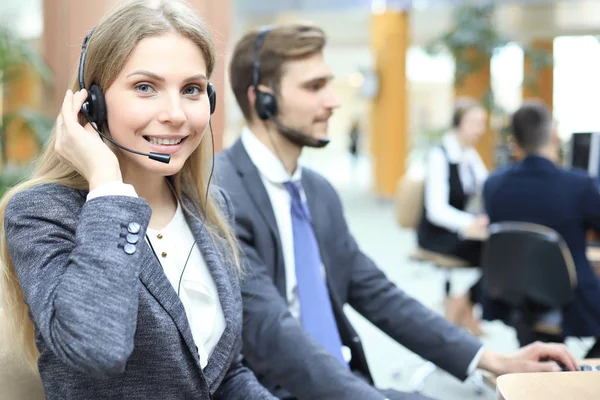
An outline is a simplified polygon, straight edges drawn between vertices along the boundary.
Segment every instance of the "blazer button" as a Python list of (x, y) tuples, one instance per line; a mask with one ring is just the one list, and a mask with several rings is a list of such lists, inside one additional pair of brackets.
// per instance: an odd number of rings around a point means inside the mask
[(130, 255), (134, 254), (136, 250), (136, 246), (134, 244), (128, 243), (124, 246), (124, 252)]
[(128, 232), (134, 234), (135, 234), (139, 233), (141, 228), (139, 224), (134, 222), (130, 222), (128, 226)]
[(139, 235), (129, 233), (126, 238), (127, 242), (131, 244), (135, 244), (137, 243), (139, 239)]

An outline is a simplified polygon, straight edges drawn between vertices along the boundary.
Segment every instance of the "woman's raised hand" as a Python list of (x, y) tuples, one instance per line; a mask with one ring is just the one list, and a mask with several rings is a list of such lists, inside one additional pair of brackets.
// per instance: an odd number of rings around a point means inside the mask
[(87, 96), (87, 91), (83, 89), (75, 93), (68, 89), (63, 102), (61, 112), (57, 118), (55, 150), (60, 159), (70, 165), (82, 175), (88, 182), (91, 190), (105, 183), (122, 181), (122, 176), (117, 157), (102, 140), (90, 124), (83, 126), (78, 122), (78, 115)]

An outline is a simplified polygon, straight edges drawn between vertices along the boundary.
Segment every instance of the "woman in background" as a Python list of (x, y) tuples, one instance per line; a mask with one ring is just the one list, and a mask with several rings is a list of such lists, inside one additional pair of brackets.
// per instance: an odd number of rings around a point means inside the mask
[[(426, 250), (462, 259), (472, 266), (480, 266), (482, 241), (470, 239), (483, 236), (487, 230), (488, 220), (485, 215), (476, 215), (467, 211), (470, 202), (482, 188), (488, 172), (474, 146), (486, 129), (487, 113), (481, 104), (470, 98), (457, 99), (452, 120), (452, 129), (443, 136), (441, 144), (431, 149), (428, 157), (427, 172), (425, 183), (424, 203), (425, 209), (417, 233), (419, 246)], [(482, 333), (478, 323), (473, 319), (472, 310), (473, 304), (480, 302), (480, 281), (470, 289), (468, 294), (455, 298), (448, 299), (447, 310), (447, 317), (450, 321), (464, 326), (477, 336)]]

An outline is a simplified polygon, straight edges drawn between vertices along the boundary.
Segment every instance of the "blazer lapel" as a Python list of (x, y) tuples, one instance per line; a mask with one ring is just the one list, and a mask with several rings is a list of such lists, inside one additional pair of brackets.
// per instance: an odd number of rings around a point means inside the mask
[(257, 168), (251, 160), (239, 138), (236, 143), (227, 150), (227, 155), (231, 162), (235, 167), (250, 198), (267, 224), (275, 242), (275, 248), (278, 250), (277, 255), (277, 276), (283, 277), (283, 279), (276, 279), (277, 286), (282, 296), (286, 297), (286, 286), (283, 256), (281, 241), (277, 224), (272, 205)]
[(277, 239), (277, 242), (280, 243), (279, 233), (275, 217), (271, 203), (258, 171), (258, 170), (251, 160), (243, 146), (241, 140), (238, 140), (229, 150), (230, 159), (233, 164), (242, 178), (242, 181), (252, 200), (256, 205), (261, 214), (266, 221), (270, 229)]
[(201, 369), (198, 358), (198, 354), (188, 322), (184, 307), (171, 283), (166, 276), (160, 263), (148, 245), (145, 241), (138, 246), (138, 251), (142, 251), (142, 266), (140, 272), (139, 278), (142, 283), (169, 315), (174, 322), (188, 348), (196, 361), (197, 367)]

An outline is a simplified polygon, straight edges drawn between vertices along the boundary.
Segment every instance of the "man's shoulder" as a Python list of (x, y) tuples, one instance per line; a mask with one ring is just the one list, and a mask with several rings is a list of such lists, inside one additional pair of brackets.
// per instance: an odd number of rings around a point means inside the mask
[(229, 155), (231, 148), (226, 148), (222, 150), (215, 154), (214, 160), (215, 164), (215, 168), (220, 167), (227, 167), (232, 165)]
[(214, 162), (214, 172), (215, 178), (219, 185), (225, 189), (229, 186), (228, 184), (231, 180), (234, 175), (237, 175), (237, 168), (231, 155), (231, 148), (228, 148), (221, 151), (215, 155)]
[(318, 192), (321, 196), (326, 195), (330, 195), (336, 197), (338, 197), (337, 191), (328, 179), (324, 176), (318, 172), (312, 169), (307, 167), (302, 167), (302, 179), (305, 183), (309, 183), (314, 188), (318, 190)]
[(314, 183), (314, 184), (321, 185), (331, 186), (330, 182), (321, 174), (314, 170), (309, 167), (304, 167), (303, 165), (302, 169), (303, 179), (309, 180), (310, 181)]
[[(586, 171), (574, 168), (557, 168), (544, 171), (544, 180), (551, 180), (553, 183), (552, 187), (559, 187), (559, 190), (563, 190), (567, 187), (577, 188), (589, 185), (593, 178), (589, 176)], [(489, 175), (485, 185), (489, 188), (495, 187), (498, 185), (502, 186), (510, 183), (514, 180), (520, 180), (524, 177), (529, 177), (529, 179), (538, 179), (540, 175), (532, 175), (532, 171), (522, 168), (521, 163), (515, 163), (498, 169)]]
[(583, 184), (589, 183), (593, 178), (589, 175), (587, 171), (577, 168), (570, 168), (566, 169), (561, 169), (561, 175), (567, 179)]
[(486, 180), (486, 184), (492, 184), (497, 181), (504, 179), (504, 178), (517, 170), (518, 166), (514, 164), (510, 164), (512, 165), (508, 165), (500, 167), (494, 171), (490, 173), (490, 174)]

